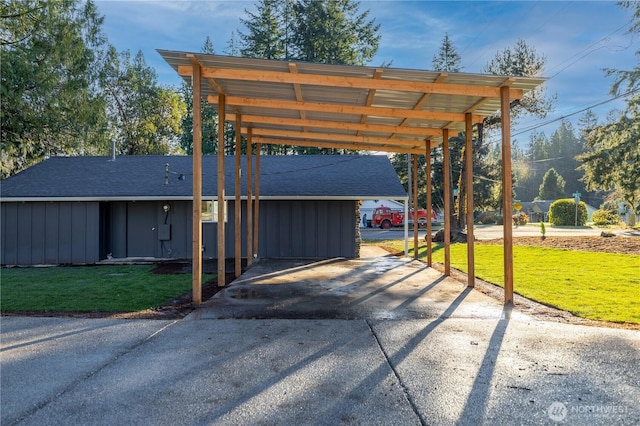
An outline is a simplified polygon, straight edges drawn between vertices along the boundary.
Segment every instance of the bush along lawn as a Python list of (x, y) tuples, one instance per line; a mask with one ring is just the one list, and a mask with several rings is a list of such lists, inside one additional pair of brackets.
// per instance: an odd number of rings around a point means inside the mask
[[(191, 274), (167, 274), (160, 275), (151, 273), (154, 265), (85, 266), (34, 268), (5, 268), (1, 269), (0, 308), (4, 312), (134, 312), (158, 307), (191, 290)], [(207, 275), (203, 282), (216, 276)]]
[[(514, 264), (514, 292), (535, 301), (567, 311), (583, 318), (612, 322), (640, 324), (640, 256), (623, 254), (587, 252), (529, 246), (513, 246)], [(475, 275), (485, 281), (504, 286), (503, 247), (496, 245), (484, 245), (476, 244), (475, 249)], [(451, 244), (451, 266), (467, 273), (467, 244)], [(444, 263), (444, 252), (441, 245), (433, 245), (433, 262)], [(419, 258), (426, 258), (426, 245), (419, 248)], [(403, 242), (392, 246), (400, 251)]]

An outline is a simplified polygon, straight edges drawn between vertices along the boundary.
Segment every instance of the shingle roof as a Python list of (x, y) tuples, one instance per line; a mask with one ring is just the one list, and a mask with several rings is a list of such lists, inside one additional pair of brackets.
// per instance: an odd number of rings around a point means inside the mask
[[(110, 200), (119, 199), (190, 199), (192, 195), (192, 156), (122, 156), (113, 161), (108, 157), (53, 157), (1, 182), (0, 192), (2, 201), (13, 201), (25, 199), (59, 200), (72, 199)], [(388, 158), (382, 155), (308, 155), (302, 156), (261, 156), (260, 198), (345, 198), (354, 199), (379, 198), (400, 199), (407, 196)], [(217, 196), (217, 156), (203, 156), (203, 197)], [(232, 155), (225, 158), (226, 198), (234, 197), (235, 160)], [(242, 156), (242, 195), (246, 196), (246, 157)], [(169, 164), (169, 184), (165, 186), (165, 164)]]

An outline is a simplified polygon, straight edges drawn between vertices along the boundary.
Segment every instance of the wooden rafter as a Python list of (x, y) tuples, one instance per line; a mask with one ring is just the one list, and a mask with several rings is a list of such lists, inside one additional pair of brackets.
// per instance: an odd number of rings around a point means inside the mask
[(253, 127), (253, 136), (276, 137), (291, 139), (305, 139), (325, 141), (332, 141), (361, 143), (387, 145), (407, 147), (422, 146), (422, 142), (424, 138), (419, 139), (381, 138), (383, 137), (359, 136), (346, 134), (334, 133), (304, 132), (289, 130), (282, 130), (266, 128)]
[[(375, 97), (376, 89), (370, 89), (365, 102), (365, 106), (370, 108), (372, 104)], [(372, 78), (375, 79), (380, 79), (382, 76), (383, 70), (381, 69), (376, 69)], [(365, 124), (367, 120), (367, 115), (362, 115), (360, 122), (361, 124)], [(357, 135), (361, 135), (361, 131), (358, 131)]]
[[(387, 125), (367, 124), (337, 121), (311, 120), (306, 120), (291, 118), (251, 115), (243, 115), (242, 120), (243, 126), (247, 126), (251, 124), (264, 124), (305, 128), (321, 128), (362, 132), (363, 131), (379, 133), (391, 133), (420, 136), (423, 138), (427, 136), (440, 136), (442, 133), (441, 129), (414, 127), (403, 127)], [(227, 114), (226, 121), (235, 121), (235, 114)]]
[[(443, 83), (368, 78), (312, 74), (293, 74), (289, 72), (258, 70), (215, 68), (202, 68), (202, 74), (204, 78), (224, 79), (240, 81), (292, 84), (298, 84), (359, 89), (370, 89), (407, 92), (479, 97), (491, 97), (496, 98), (500, 97), (500, 88), (484, 86)], [(177, 72), (182, 76), (191, 76), (191, 66), (180, 65)], [(520, 99), (523, 95), (523, 91), (519, 89), (509, 89), (509, 95), (511, 99)]]
[[(425, 93), (427, 94), (423, 94), (419, 101), (414, 105), (413, 110), (421, 110), (428, 101), (433, 94)], [(441, 73), (435, 80), (436, 83), (443, 83), (446, 79), (448, 75), (447, 73)], [(406, 126), (410, 122), (410, 118), (404, 118), (400, 125), (402, 127)], [(450, 123), (447, 124), (450, 126)]]
[[(300, 84), (294, 84), (293, 86), (296, 99), (296, 101), (301, 102), (305, 99), (303, 99), (302, 90)], [(289, 69), (291, 74), (297, 74), (298, 72), (296, 63), (289, 63)], [(306, 112), (304, 111), (299, 111), (300, 119), (304, 120), (305, 118), (306, 120)]]
[(328, 142), (320, 141), (294, 140), (257, 136), (256, 136), (252, 139), (257, 143), (312, 147), (317, 148), (329, 148), (353, 150), (374, 151), (396, 153), (424, 153), (424, 141), (422, 146), (416, 145), (412, 147), (406, 147), (390, 145), (382, 145), (353, 142)]
[[(422, 120), (435, 121), (447, 121), (464, 122), (465, 118), (464, 113), (452, 113), (432, 111), (419, 111), (394, 108), (369, 107), (363, 106), (323, 103), (290, 101), (259, 98), (252, 98), (228, 96), (226, 100), (227, 105), (241, 107), (252, 107), (278, 110), (278, 109), (302, 111), (312, 111), (342, 114), (382, 116), (401, 118), (409, 117)], [(218, 96), (210, 95), (207, 102), (214, 104), (218, 104)], [(481, 122), (484, 117), (480, 115), (472, 115), (473, 122)]]

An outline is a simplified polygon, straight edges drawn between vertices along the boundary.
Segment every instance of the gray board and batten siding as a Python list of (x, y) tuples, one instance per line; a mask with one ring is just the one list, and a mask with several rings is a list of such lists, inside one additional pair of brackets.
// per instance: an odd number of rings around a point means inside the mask
[[(70, 264), (89, 264), (108, 258), (143, 257), (183, 259), (192, 257), (192, 156), (122, 156), (111, 162), (111, 157), (53, 157), (1, 182), (0, 196), (2, 244), (1, 249), (1, 265)], [(259, 256), (267, 258), (312, 258), (355, 257), (357, 250), (357, 202), (363, 199), (405, 199), (406, 194), (387, 156), (359, 155), (331, 156), (261, 156), (260, 193)], [(234, 246), (234, 190), (235, 158), (228, 155), (225, 164), (226, 190), (228, 219), (225, 228), (226, 254), (231, 256)], [(217, 195), (217, 156), (203, 156), (203, 200), (213, 200)], [(217, 223), (203, 222), (203, 258), (215, 258), (217, 254)], [(246, 241), (246, 157), (242, 156), (242, 167), (242, 242)], [(246, 244), (242, 244), (242, 255), (246, 257)], [(168, 204), (171, 209), (166, 213), (163, 207)]]

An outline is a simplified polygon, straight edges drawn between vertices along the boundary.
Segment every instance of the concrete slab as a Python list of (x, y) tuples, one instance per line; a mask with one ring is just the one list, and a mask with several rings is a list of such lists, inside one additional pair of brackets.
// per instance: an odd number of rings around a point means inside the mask
[(418, 261), (393, 256), (378, 247), (366, 246), (362, 258), (353, 260), (337, 259), (321, 261), (296, 261), (262, 260), (188, 316), (187, 319), (268, 318), (290, 319), (305, 318), (362, 319), (412, 319), (441, 317), (454, 302), (458, 308), (448, 314), (460, 318), (501, 318), (503, 306), (496, 300), (479, 292), (471, 291), (457, 280), (448, 277)]
[[(227, 425), (252, 424), (421, 424), (392, 370), (386, 362), (366, 322), (330, 320), (220, 320), (216, 321), (184, 321), (166, 329), (104, 365), (82, 380), (72, 380), (63, 392), (51, 393), (47, 400), (18, 423), (22, 425), (65, 424), (119, 424), (172, 425), (217, 424)], [(6, 416), (3, 409), (3, 424), (14, 424), (16, 416)], [(70, 357), (67, 361), (71, 366), (84, 355)], [(150, 321), (134, 321), (146, 325)]]
[(434, 320), (376, 321), (371, 325), (374, 333), (421, 418), (428, 424), (486, 425), (509, 424), (633, 425), (640, 424), (640, 333), (632, 330), (609, 329), (522, 319), (476, 320), (438, 318)]
[(1, 317), (0, 322), (0, 397), (1, 425), (14, 424), (20, 419), (36, 412), (90, 377), (105, 366), (114, 361), (175, 321), (140, 321), (20, 317)]

